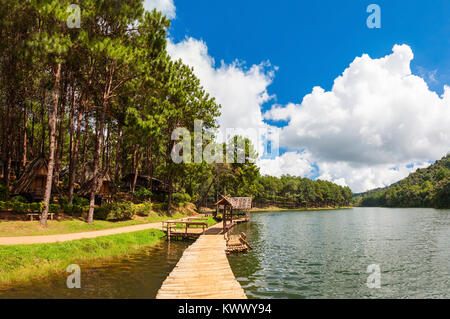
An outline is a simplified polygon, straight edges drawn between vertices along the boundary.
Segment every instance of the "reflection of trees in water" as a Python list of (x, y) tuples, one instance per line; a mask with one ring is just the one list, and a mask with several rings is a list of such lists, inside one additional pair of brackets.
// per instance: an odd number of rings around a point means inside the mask
[(167, 262), (170, 263), (177, 263), (181, 257), (185, 249), (190, 246), (193, 242), (194, 241), (185, 241), (187, 240), (180, 241), (172, 240), (170, 241), (166, 241), (163, 246), (165, 247), (161, 248), (166, 250)]
[[(239, 234), (243, 232), (247, 235), (247, 240), (254, 249), (249, 252), (250, 253), (242, 254), (243, 253), (229, 255), (229, 261), (236, 278), (247, 278), (258, 271), (262, 269), (261, 262), (262, 258), (261, 254), (261, 250), (257, 248), (261, 245), (262, 224), (256, 220), (251, 220), (250, 223), (245, 223), (237, 225), (233, 230), (233, 234)], [(244, 285), (245, 285), (245, 282), (240, 282)]]

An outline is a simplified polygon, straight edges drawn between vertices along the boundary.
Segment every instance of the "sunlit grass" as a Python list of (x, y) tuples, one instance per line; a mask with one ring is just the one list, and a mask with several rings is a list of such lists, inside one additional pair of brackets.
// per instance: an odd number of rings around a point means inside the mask
[(6, 287), (18, 283), (26, 282), (37, 278), (64, 271), (68, 265), (82, 261), (126, 255), (135, 252), (144, 247), (153, 246), (159, 242), (165, 235), (161, 230), (146, 230), (137, 232), (100, 237), (93, 239), (85, 239), (60, 243), (27, 245), (0, 246), (0, 286)]
[(0, 221), (0, 237), (32, 236), (41, 235), (46, 235), (72, 233), (83, 232), (107, 229), (149, 223), (160, 222), (172, 219), (178, 219), (188, 216), (179, 212), (175, 213), (171, 216), (168, 216), (162, 213), (151, 211), (147, 217), (136, 217), (134, 220), (113, 222), (109, 221), (95, 220), (91, 226), (85, 220), (79, 219), (71, 219), (60, 221), (48, 221), (47, 228), (43, 228), (38, 221)]

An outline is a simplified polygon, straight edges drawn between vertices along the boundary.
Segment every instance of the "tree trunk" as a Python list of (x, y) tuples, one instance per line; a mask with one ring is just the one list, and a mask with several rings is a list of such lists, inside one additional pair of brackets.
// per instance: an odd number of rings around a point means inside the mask
[(115, 173), (115, 181), (118, 182), (119, 182), (120, 176), (121, 175), (120, 168), (120, 157), (121, 143), (122, 137), (121, 126), (119, 123), (118, 134), (118, 138), (116, 150), (116, 154)]
[(64, 99), (59, 98), (59, 121), (58, 138), (56, 150), (55, 162), (55, 166), (54, 179), (57, 184), (59, 181), (59, 174), (61, 169), (60, 165), (64, 148), (63, 131), (66, 100), (67, 91), (68, 87), (68, 81), (69, 80), (65, 79), (64, 86), (60, 88), (62, 93), (60, 96), (64, 95)]
[(24, 124), (23, 143), (23, 150), (22, 165), (22, 169), (23, 171), (25, 167), (27, 162), (27, 137), (28, 119), (28, 110), (25, 104), (24, 119)]
[(88, 216), (88, 223), (91, 224), (93, 223), (94, 210), (95, 202), (95, 198), (98, 187), (100, 157), (101, 157), (102, 152), (104, 133), (103, 135), (107, 107), (108, 101), (110, 95), (113, 75), (113, 70), (111, 70), (109, 76), (109, 80), (105, 86), (102, 106), (100, 112), (99, 128), (97, 132), (97, 146), (96, 151), (94, 155), (94, 164), (93, 181), (91, 191), (90, 202), (90, 206)]
[(55, 82), (53, 92), (53, 104), (49, 118), (50, 134), (49, 157), (47, 178), (45, 191), (44, 196), (44, 202), (45, 204), (41, 219), (41, 223), (45, 228), (47, 225), (47, 220), (49, 209), (50, 200), (52, 188), (53, 173), (54, 163), (55, 143), (56, 123), (56, 119), (58, 104), (58, 93), (60, 80), (61, 70), (61, 62), (57, 66), (55, 77)]
[(77, 121), (76, 136), (74, 141), (73, 150), (73, 154), (71, 154), (71, 159), (69, 173), (69, 204), (73, 204), (74, 186), (78, 164), (79, 143), (81, 136), (81, 128), (83, 116), (83, 102), (79, 108), (78, 112)]
[(140, 157), (141, 153), (140, 147), (137, 147), (137, 149), (135, 153), (135, 162), (134, 173), (134, 177), (133, 181), (132, 188), (131, 192), (134, 193), (137, 181), (139, 166)]
[(83, 144), (83, 149), (82, 156), (83, 154), (82, 166), (82, 170), (81, 170), (83, 175), (82, 177), (82, 181), (84, 184), (85, 180), (85, 172), (87, 161), (87, 146), (88, 132), (89, 126), (88, 115), (86, 114), (84, 118), (84, 125)]
[(168, 182), (168, 194), (167, 211), (167, 216), (171, 216), (171, 209), (172, 199), (173, 187), (172, 178), (170, 175)]
[(45, 124), (44, 117), (46, 105), (46, 90), (44, 89), (43, 95), (41, 111), (41, 127), (42, 131), (41, 142), (41, 148), (40, 150), (41, 156), (44, 156), (45, 148), (45, 127), (44, 122)]

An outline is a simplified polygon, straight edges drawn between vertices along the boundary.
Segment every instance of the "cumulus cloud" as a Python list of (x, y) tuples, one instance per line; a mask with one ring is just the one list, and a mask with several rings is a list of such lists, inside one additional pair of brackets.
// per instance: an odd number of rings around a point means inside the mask
[(399, 165), (394, 165), (384, 164), (380, 165), (355, 167), (348, 163), (344, 162), (329, 163), (327, 162), (319, 162), (318, 165), (321, 175), (317, 178), (324, 180), (328, 180), (343, 186), (349, 186), (355, 192), (360, 192), (381, 187), (386, 187), (406, 177), (412, 172), (420, 168), (424, 168), (431, 164), (427, 162), (421, 162), (409, 164), (404, 163)]
[[(261, 108), (262, 104), (271, 99), (266, 88), (271, 84), (274, 74), (273, 68), (266, 62), (248, 67), (238, 61), (228, 64), (222, 62), (217, 66), (214, 59), (209, 55), (207, 46), (205, 42), (192, 38), (187, 38), (179, 43), (175, 43), (169, 39), (167, 49), (170, 56), (175, 59), (182, 59), (184, 63), (194, 68), (194, 72), (199, 79), (207, 92), (211, 94), (222, 107), (221, 111), (221, 115), (218, 119), (218, 123), (222, 129), (236, 128), (241, 130), (248, 129), (252, 129), (256, 132), (262, 131), (268, 128), (268, 125), (264, 123)], [(257, 143), (262, 144), (258, 136), (259, 142)]]
[(321, 178), (332, 180), (348, 185), (355, 191), (360, 191), (387, 185), (404, 177), (417, 167), (408, 165), (415, 162), (419, 167), (448, 153), (450, 142), (450, 87), (444, 86), (444, 94), (440, 96), (429, 89), (424, 79), (411, 73), (410, 65), (414, 56), (410, 47), (406, 45), (395, 45), (391, 54), (379, 59), (373, 59), (366, 54), (356, 58), (335, 82), (330, 92), (318, 87), (313, 88), (312, 93), (305, 96), (301, 104), (276, 105), (264, 115), (266, 119), (289, 121), (281, 132), (281, 145), (291, 150), (306, 149), (311, 155), (309, 159), (318, 163)]
[(256, 164), (260, 167), (260, 173), (263, 175), (269, 175), (279, 177), (286, 174), (294, 176), (312, 177), (315, 171), (314, 163), (313, 163), (311, 154), (306, 151), (300, 152), (287, 152), (275, 158), (271, 159), (259, 159)]
[(149, 11), (156, 9), (161, 12), (165, 15), (170, 19), (174, 19), (176, 16), (176, 8), (174, 4), (174, 0), (145, 0), (144, 3), (144, 8)]
[(209, 55), (206, 43), (192, 37), (177, 43), (168, 38), (168, 51), (171, 56), (193, 67), (203, 86), (222, 106), (222, 113), (217, 123), (223, 128), (254, 129), (269, 128), (263, 120), (288, 121), (287, 125), (281, 129), (280, 145), (289, 151), (281, 155), (270, 158), (260, 158), (257, 162), (262, 174), (278, 176), (285, 174), (318, 178), (351, 187), (354, 192), (360, 192), (379, 187), (387, 186), (405, 177), (411, 172), (428, 165), (448, 152), (450, 143), (450, 88), (446, 86), (442, 97), (430, 90), (422, 77), (412, 74), (410, 66), (414, 56), (410, 47), (406, 45), (395, 45), (392, 54), (374, 60), (366, 54), (356, 58), (335, 82), (330, 92), (316, 86), (299, 104), (291, 103), (285, 106), (275, 105), (263, 115), (261, 111), (262, 104), (271, 100), (267, 88), (273, 80), (276, 68), (267, 63), (247, 67), (237, 60), (230, 64), (218, 63)]

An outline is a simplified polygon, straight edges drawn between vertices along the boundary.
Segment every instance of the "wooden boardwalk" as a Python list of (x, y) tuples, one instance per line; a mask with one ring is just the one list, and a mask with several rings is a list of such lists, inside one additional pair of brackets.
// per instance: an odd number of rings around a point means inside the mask
[(157, 299), (247, 299), (244, 291), (234, 276), (225, 253), (226, 247), (226, 242), (222, 230), (223, 225), (220, 223), (206, 230), (205, 235), (200, 236), (195, 243), (186, 249), (183, 255), (174, 269), (166, 279), (157, 294)]

